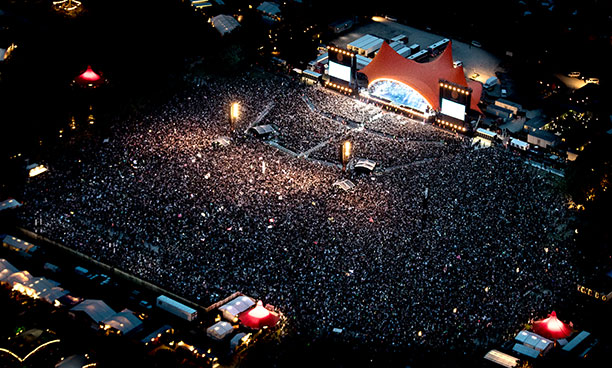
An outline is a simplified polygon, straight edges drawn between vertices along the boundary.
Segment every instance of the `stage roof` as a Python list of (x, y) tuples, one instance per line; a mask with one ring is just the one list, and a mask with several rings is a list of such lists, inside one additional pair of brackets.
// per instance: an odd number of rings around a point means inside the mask
[(409, 86), (421, 94), (434, 110), (440, 110), (439, 95), (439, 80), (442, 79), (460, 86), (472, 88), (471, 109), (482, 113), (477, 106), (482, 92), (482, 85), (478, 82), (466, 80), (463, 66), (453, 67), (452, 42), (450, 42), (443, 52), (435, 59), (426, 63), (419, 63), (413, 60), (408, 60), (400, 55), (384, 42), (379, 51), (372, 61), (360, 71), (368, 77), (370, 84), (379, 79), (389, 79), (397, 81)]

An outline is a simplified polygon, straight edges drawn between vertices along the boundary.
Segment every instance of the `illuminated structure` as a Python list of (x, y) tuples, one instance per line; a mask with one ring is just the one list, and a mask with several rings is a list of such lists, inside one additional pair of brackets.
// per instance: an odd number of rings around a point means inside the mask
[(83, 10), (82, 2), (75, 0), (62, 0), (58, 1), (53, 1), (53, 8), (57, 11), (64, 13), (68, 15), (75, 16)]
[(354, 52), (332, 46), (328, 46), (328, 69), (327, 73), (330, 79), (325, 84), (326, 87), (334, 89), (345, 94), (352, 94), (357, 90), (356, 85), (356, 67), (357, 69), (356, 55)]
[(449, 41), (444, 50), (434, 61), (421, 63), (402, 57), (385, 42), (371, 62), (359, 71), (368, 78), (368, 88), (367, 97), (373, 101), (424, 117), (434, 113), (442, 113), (446, 119), (437, 118), (436, 122), (444, 126), (443, 120), (449, 122), (445, 126), (461, 131), (466, 128), (465, 115), (468, 109), (481, 113), (477, 105), (480, 100), (482, 89), (480, 83), (466, 79), (462, 65), (455, 66), (453, 62), (452, 45)]
[(349, 160), (351, 153), (351, 142), (349, 141), (345, 141), (342, 146), (342, 150), (341, 154), (342, 158), (343, 171), (346, 171), (346, 166)]
[(100, 75), (94, 72), (90, 65), (87, 69), (73, 80), (73, 84), (80, 87), (91, 88), (97, 88), (105, 83), (105, 79)]
[(250, 310), (241, 314), (239, 318), (241, 322), (244, 326), (256, 329), (266, 328), (275, 326), (278, 322), (280, 318), (277, 314), (267, 309), (263, 306), (262, 301), (258, 301), (256, 306)]
[(538, 321), (534, 322), (533, 327), (533, 331), (538, 334), (544, 337), (551, 339), (563, 339), (568, 337), (571, 335), (572, 331), (571, 327), (568, 326), (557, 318), (555, 310), (553, 311), (548, 318)]
[(240, 104), (236, 102), (233, 102), (230, 108), (230, 124), (232, 131), (235, 127), (235, 123), (236, 124), (239, 118), (240, 112)]

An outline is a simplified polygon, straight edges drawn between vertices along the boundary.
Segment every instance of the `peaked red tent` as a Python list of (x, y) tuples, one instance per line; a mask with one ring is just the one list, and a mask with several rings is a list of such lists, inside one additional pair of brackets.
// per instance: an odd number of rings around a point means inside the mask
[(558, 319), (555, 311), (553, 311), (548, 318), (538, 321), (534, 322), (533, 327), (533, 331), (541, 336), (551, 339), (561, 339), (566, 338), (571, 335), (572, 331), (571, 327), (570, 327)]
[(96, 87), (104, 83), (104, 79), (98, 74), (94, 72), (90, 65), (86, 70), (81, 74), (75, 78), (74, 82), (78, 85), (86, 87)]
[(264, 307), (261, 301), (258, 301), (256, 306), (249, 310), (242, 313), (239, 317), (239, 319), (243, 325), (255, 329), (259, 329), (265, 327), (269, 327), (273, 326), (277, 324), (279, 320), (279, 316), (275, 313), (270, 311)]
[(359, 71), (367, 76), (370, 84), (379, 79), (391, 79), (402, 83), (414, 89), (436, 110), (440, 110), (439, 93), (439, 80), (442, 79), (472, 89), (471, 109), (481, 113), (477, 105), (480, 100), (482, 92), (482, 85), (476, 81), (466, 80), (462, 65), (454, 68), (452, 52), (452, 41), (448, 44), (442, 53), (435, 59), (429, 62), (421, 63), (402, 57), (384, 41), (379, 51), (370, 63)]

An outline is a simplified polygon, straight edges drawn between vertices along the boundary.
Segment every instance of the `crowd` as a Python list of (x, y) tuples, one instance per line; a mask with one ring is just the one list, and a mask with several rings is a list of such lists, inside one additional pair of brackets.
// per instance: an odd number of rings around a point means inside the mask
[[(67, 146), (64, 152), (48, 160), (49, 172), (30, 181), (25, 190), (21, 218), (23, 225), (52, 239), (204, 304), (238, 290), (279, 307), (302, 333), (329, 333), (334, 327), (367, 341), (406, 346), (413, 345), (466, 347), (499, 338), (536, 315), (541, 316), (565, 297), (574, 278), (570, 255), (563, 241), (555, 237), (568, 219), (565, 202), (548, 178), (508, 152), (495, 148), (474, 150), (460, 137), (342, 96), (281, 78), (262, 79), (246, 75), (226, 80), (209, 80), (202, 87), (185, 91), (164, 105), (114, 121), (112, 137), (99, 137), (86, 144)], [(355, 141), (355, 156), (370, 158), (398, 169), (361, 175), (288, 154), (242, 132), (271, 105), (261, 123), (275, 123), (279, 129), (278, 142), (299, 153), (327, 139), (331, 142), (310, 154), (324, 161), (337, 162), (337, 143), (348, 138)], [(235, 101), (241, 102), (241, 117), (234, 128), (228, 123), (229, 104)], [(347, 193), (331, 184), (347, 176), (358, 185)], [(212, 142), (221, 135), (232, 138), (228, 147), (213, 147)], [(356, 121), (365, 129), (352, 129), (330, 115)]]

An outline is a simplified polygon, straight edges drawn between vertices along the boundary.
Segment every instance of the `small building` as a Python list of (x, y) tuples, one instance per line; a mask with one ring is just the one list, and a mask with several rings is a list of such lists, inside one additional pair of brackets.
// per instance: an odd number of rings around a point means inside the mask
[(256, 136), (262, 138), (266, 138), (276, 133), (276, 131), (271, 125), (267, 124), (265, 125), (261, 125), (253, 127), (252, 127), (248, 130), (253, 133)]
[(302, 71), (301, 76), (301, 81), (305, 83), (311, 85), (320, 83), (322, 80), (322, 74), (307, 69), (307, 70)]
[(17, 201), (18, 200), (12, 199), (8, 199), (1, 202), (0, 203), (0, 211), (16, 208), (20, 207), (22, 204)]
[(528, 133), (527, 139), (528, 143), (544, 148), (550, 147), (554, 147), (557, 143), (559, 139), (556, 135), (548, 131), (543, 130), (539, 129), (541, 130), (532, 131)]
[(338, 187), (343, 190), (348, 192), (349, 191), (353, 189), (356, 185), (351, 181), (347, 179), (343, 179), (345, 180), (336, 181), (334, 184), (333, 182), (333, 186)]
[(353, 41), (347, 45), (347, 49), (356, 53), (357, 54), (368, 57), (372, 55), (379, 50), (382, 45), (384, 40), (378, 37), (374, 36), (370, 34), (367, 34)]
[(125, 309), (120, 312), (115, 314), (108, 318), (102, 321), (104, 330), (111, 331), (117, 334), (125, 335), (139, 331), (142, 327), (142, 321), (135, 316), (132, 311), (128, 309)]
[(35, 277), (26, 270), (20, 271), (5, 261), (2, 265), (0, 271), (1, 278), (0, 280), (11, 285), (13, 289), (29, 297), (42, 299), (48, 303), (56, 305), (61, 304), (60, 300), (65, 296), (69, 294), (69, 292), (60, 287), (58, 282), (42, 277)]
[(96, 299), (87, 299), (70, 309), (70, 314), (75, 318), (81, 318), (86, 320), (91, 323), (91, 327), (96, 330), (100, 329), (100, 324), (117, 313), (103, 301)]
[(545, 118), (541, 116), (537, 116), (537, 117), (531, 119), (525, 122), (523, 128), (524, 131), (530, 132), (538, 130), (544, 127), (548, 123)]
[(510, 141), (510, 145), (511, 147), (519, 149), (523, 151), (527, 151), (529, 148), (529, 144), (526, 142), (513, 138)]
[(230, 342), (230, 349), (231, 351), (235, 351), (242, 345), (248, 342), (251, 334), (247, 334), (243, 332), (240, 332), (233, 336)]
[(13, 274), (19, 271), (18, 269), (5, 259), (0, 259), (0, 282), (5, 282), (6, 279)]
[(512, 119), (513, 115), (513, 111), (497, 105), (488, 105), (486, 109), (486, 112), (497, 117), (499, 117), (505, 119)]
[(219, 307), (219, 310), (222, 312), (223, 316), (226, 320), (234, 322), (237, 321), (239, 315), (250, 308), (255, 305), (255, 302), (250, 298), (246, 296), (242, 295)]
[(506, 109), (512, 111), (514, 115), (518, 115), (519, 111), (522, 110), (522, 106), (520, 104), (503, 99), (500, 98), (495, 101), (495, 105)]
[(356, 171), (361, 171), (365, 172), (370, 173), (373, 171), (377, 164), (376, 162), (368, 159), (360, 158), (361, 159), (357, 159), (355, 164), (354, 167)]
[(205, 8), (211, 7), (213, 4), (208, 0), (191, 0), (191, 6), (198, 10), (201, 10)]
[(502, 366), (508, 368), (512, 368), (518, 366), (520, 359), (510, 355), (494, 349), (489, 351), (484, 357), (484, 359)]
[(543, 354), (547, 353), (551, 349), (553, 348), (554, 344), (552, 340), (545, 338), (535, 333), (523, 330), (517, 334), (514, 340), (530, 348), (538, 351)]
[(225, 321), (220, 321), (213, 325), (207, 329), (207, 336), (213, 339), (213, 340), (220, 341), (224, 339), (233, 332), (233, 328), (231, 324)]
[(159, 338), (163, 335), (169, 333), (174, 333), (174, 332), (173, 328), (169, 325), (164, 325), (150, 333), (140, 340), (142, 344), (147, 345), (152, 342)]
[(362, 55), (356, 54), (356, 60), (357, 68), (355, 69), (359, 70), (363, 68), (369, 64), (372, 60), (372, 59)]
[(344, 20), (342, 20), (331, 23), (328, 27), (330, 30), (336, 34), (338, 34), (350, 29), (353, 27), (354, 23), (352, 20), (348, 19)]
[(216, 16), (211, 19), (212, 26), (223, 36), (231, 32), (240, 26), (240, 24), (233, 16), (221, 14)]
[(36, 163), (26, 166), (26, 170), (28, 171), (28, 176), (30, 177), (34, 177), (48, 171), (48, 168), (43, 165), (40, 165)]
[(534, 359), (538, 358), (540, 356), (540, 352), (534, 349), (528, 347), (524, 345), (517, 343), (512, 348), (513, 351), (522, 355), (529, 358)]
[(281, 21), (282, 19), (281, 14), (281, 10), (278, 4), (273, 2), (263, 1), (256, 9), (263, 14), (261, 15), (266, 19), (273, 21)]
[(23, 240), (14, 237), (9, 235), (7, 235), (3, 238), (2, 243), (4, 247), (16, 252), (19, 252), (23, 254), (30, 255), (36, 251), (38, 247), (33, 244)]

